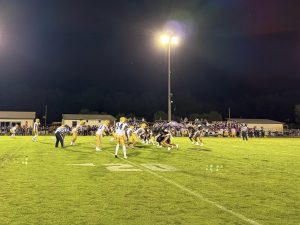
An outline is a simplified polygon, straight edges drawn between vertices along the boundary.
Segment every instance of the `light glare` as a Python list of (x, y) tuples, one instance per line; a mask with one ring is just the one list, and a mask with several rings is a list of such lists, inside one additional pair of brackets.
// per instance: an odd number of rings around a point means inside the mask
[(168, 44), (170, 41), (170, 37), (166, 35), (162, 35), (161, 38), (161, 43), (164, 44)]
[(165, 35), (161, 35), (160, 40), (161, 44), (165, 45), (169, 44), (173, 44), (176, 45), (180, 42), (179, 41), (178, 37), (174, 36), (169, 36), (171, 35), (163, 34)]
[(178, 38), (179, 37), (172, 37), (171, 39), (171, 43), (177, 45), (179, 41)]

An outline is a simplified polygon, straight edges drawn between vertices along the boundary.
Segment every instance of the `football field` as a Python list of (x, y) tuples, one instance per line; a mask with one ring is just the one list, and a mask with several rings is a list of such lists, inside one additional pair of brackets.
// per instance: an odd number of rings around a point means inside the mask
[(91, 136), (78, 138), (77, 146), (69, 146), (70, 137), (65, 138), (67, 147), (63, 150), (54, 148), (54, 138), (49, 136), (39, 137), (37, 144), (32, 142), (30, 137), (6, 137), (0, 136), (0, 225), (27, 224), (91, 224), (138, 225), (147, 224), (151, 225), (182, 224), (300, 224), (300, 139), (270, 139), (250, 139), (247, 143), (238, 138), (205, 138), (203, 147), (192, 145), (187, 138), (174, 138), (174, 142), (179, 144), (179, 149), (166, 150), (149, 145), (139, 144), (135, 150), (128, 149), (128, 160), (123, 160), (121, 148), (117, 159), (113, 157), (115, 144), (105, 137), (103, 152), (95, 152), (95, 138)]

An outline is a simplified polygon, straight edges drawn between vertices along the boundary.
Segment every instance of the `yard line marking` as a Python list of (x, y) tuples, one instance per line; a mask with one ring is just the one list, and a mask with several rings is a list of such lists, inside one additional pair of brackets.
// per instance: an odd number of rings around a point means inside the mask
[[(248, 222), (249, 224), (258, 225), (262, 225), (254, 220), (250, 219), (243, 215), (225, 207), (213, 201), (206, 198), (202, 195), (195, 192), (187, 188), (182, 185), (175, 182), (150, 170), (145, 167), (139, 165), (132, 162), (127, 159), (119, 158), (120, 159), (130, 164), (140, 168), (145, 171), (163, 180), (168, 183), (173, 185), (184, 191), (185, 191), (201, 200), (214, 206), (225, 212), (226, 212), (244, 221), (244, 222)], [(114, 155), (113, 153), (107, 152), (105, 151), (107, 154)]]
[(68, 164), (66, 165), (77, 166), (88, 166), (92, 167), (96, 166), (92, 163), (85, 163), (81, 164)]

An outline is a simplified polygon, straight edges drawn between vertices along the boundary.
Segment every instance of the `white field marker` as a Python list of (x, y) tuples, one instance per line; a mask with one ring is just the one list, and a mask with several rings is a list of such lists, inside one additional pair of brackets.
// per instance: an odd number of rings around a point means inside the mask
[(169, 165), (154, 163), (150, 163), (152, 164), (141, 164), (141, 166), (142, 166), (153, 171), (168, 172), (172, 172), (178, 170), (174, 167)]
[(140, 169), (136, 168), (131, 165), (127, 164), (122, 164), (118, 163), (120, 164), (105, 164), (107, 170), (108, 169), (109, 171), (118, 172), (128, 172), (139, 171), (143, 171)]
[(92, 163), (85, 163), (81, 164), (68, 164), (66, 165), (75, 166), (83, 166), (92, 167), (96, 166)]

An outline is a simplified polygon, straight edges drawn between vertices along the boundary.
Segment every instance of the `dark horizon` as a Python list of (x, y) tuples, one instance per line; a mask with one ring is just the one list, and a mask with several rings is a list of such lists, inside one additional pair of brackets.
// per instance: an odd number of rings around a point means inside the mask
[(173, 27), (180, 36), (180, 44), (172, 50), (172, 87), (175, 115), (184, 117), (194, 113), (206, 113), (215, 110), (221, 113), (224, 119), (228, 116), (228, 107), (231, 107), (231, 117), (262, 118), (294, 122), (294, 106), (300, 103), (300, 26), (300, 1), (236, 1), (232, 0), (222, 1), (195, 0), (187, 1), (112, 1), (105, 3), (94, 1), (38, 1), (2, 0), (0, 4), (0, 111), (36, 111), (40, 119), (44, 113), (44, 105), (48, 105), (48, 122), (60, 120), (63, 113), (78, 113), (83, 109), (116, 115), (120, 113), (143, 116), (150, 120), (155, 112), (160, 110), (167, 111), (167, 74), (166, 51), (155, 43), (156, 35), (167, 26)]

